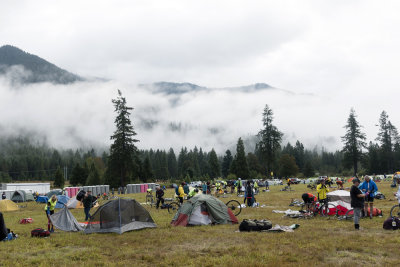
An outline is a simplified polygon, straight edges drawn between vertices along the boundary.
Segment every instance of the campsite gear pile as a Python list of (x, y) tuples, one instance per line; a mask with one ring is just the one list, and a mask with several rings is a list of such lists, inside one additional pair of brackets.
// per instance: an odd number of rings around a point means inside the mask
[(50, 232), (41, 228), (37, 228), (31, 231), (31, 237), (46, 237), (50, 236)]
[(198, 194), (184, 203), (178, 210), (173, 219), (171, 223), (174, 226), (202, 225), (217, 224), (237, 224), (238, 222), (237, 218), (227, 206), (220, 200), (210, 195)]
[(20, 224), (26, 224), (33, 223), (33, 219), (31, 218), (24, 218), (20, 220), (19, 223)]
[(385, 199), (385, 195), (380, 192), (376, 192), (375, 195), (375, 199), (377, 199), (381, 200)]
[(292, 199), (290, 204), (288, 205), (291, 206), (295, 206), (300, 207), (304, 205), (304, 202), (300, 200), (296, 199)]
[(249, 231), (247, 232), (254, 231), (264, 231), (268, 230), (272, 228), (272, 223), (268, 220), (259, 220), (245, 219), (240, 223), (239, 228), (239, 230), (242, 231)]
[(398, 230), (400, 227), (400, 219), (397, 217), (390, 217), (384, 221), (383, 225), (383, 229), (388, 230)]

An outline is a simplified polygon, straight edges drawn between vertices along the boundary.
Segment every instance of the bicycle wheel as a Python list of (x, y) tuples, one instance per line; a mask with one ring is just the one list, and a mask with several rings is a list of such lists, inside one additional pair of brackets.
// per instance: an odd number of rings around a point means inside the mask
[(327, 204), (323, 204), (320, 209), (319, 212), (321, 216), (328, 216), (331, 211), (331, 209), (334, 209), (335, 215), (337, 215), (338, 211), (335, 205), (330, 203), (329, 202), (327, 206)]
[(346, 212), (345, 217), (347, 219), (353, 219), (354, 215), (354, 210), (352, 209), (350, 209)]
[(231, 200), (227, 202), (226, 205), (232, 212), (235, 216), (238, 216), (241, 212), (242, 207), (241, 207), (240, 203), (236, 200)]
[(168, 204), (168, 212), (171, 213), (176, 213), (180, 206), (177, 202), (170, 202), (172, 203)]
[(390, 215), (392, 217), (400, 217), (400, 204), (398, 205), (396, 205), (391, 208)]

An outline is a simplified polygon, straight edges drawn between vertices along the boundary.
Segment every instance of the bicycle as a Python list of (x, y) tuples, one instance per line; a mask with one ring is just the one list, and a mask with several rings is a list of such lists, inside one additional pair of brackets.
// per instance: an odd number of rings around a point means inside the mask
[(398, 204), (393, 206), (390, 211), (390, 216), (392, 217), (396, 217), (400, 218), (400, 203)]
[(318, 214), (321, 216), (325, 217), (328, 216), (331, 209), (335, 209), (335, 216), (338, 216), (338, 212), (339, 212), (336, 206), (336, 205), (333, 204), (328, 202), (321, 205), (321, 203), (320, 202), (316, 202), (314, 205), (305, 203), (302, 205), (300, 211), (303, 212), (308, 205), (310, 205), (312, 206), (310, 212), (313, 216), (316, 216)]

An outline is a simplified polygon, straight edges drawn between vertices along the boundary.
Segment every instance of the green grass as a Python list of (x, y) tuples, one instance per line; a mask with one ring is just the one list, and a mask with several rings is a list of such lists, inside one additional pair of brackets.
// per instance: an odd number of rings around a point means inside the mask
[[(284, 217), (280, 214), (271, 213), (273, 209), (286, 210), (292, 198), (300, 199), (302, 193), (311, 191), (304, 185), (294, 185), (292, 193), (278, 191), (284, 186), (271, 186), (271, 192), (263, 192), (257, 196), (257, 201), (268, 206), (264, 208), (245, 208), (238, 217), (239, 221), (248, 218), (271, 220), (273, 224), (290, 225), (297, 222), (301, 226), (292, 233), (237, 233), (238, 225), (205, 226), (197, 227), (171, 227), (170, 222), (173, 216), (165, 210), (157, 210), (147, 207), (159, 228), (128, 232), (121, 235), (113, 234), (98, 234), (66, 233), (58, 230), (48, 238), (30, 238), (30, 231), (36, 227), (47, 228), (47, 220), (44, 213), (44, 204), (27, 203), (27, 207), (17, 211), (4, 213), (6, 225), (20, 235), (17, 240), (10, 242), (0, 242), (0, 266), (75, 266), (79, 265), (90, 266), (223, 266), (306, 266), (310, 265), (345, 266), (352, 266), (356, 264), (377, 265), (397, 265), (400, 261), (398, 255), (400, 243), (400, 232), (383, 230), (382, 223), (388, 216), (391, 207), (397, 203), (393, 196), (394, 190), (388, 182), (378, 183), (379, 190), (386, 195), (387, 200), (375, 200), (375, 206), (383, 210), (384, 218), (364, 219), (359, 222), (363, 230), (356, 232), (352, 221), (340, 221), (333, 218), (293, 219)], [(20, 218), (33, 217), (34, 224), (23, 225), (17, 224)], [(84, 220), (83, 210), (70, 210), (79, 222)], [(146, 194), (133, 194), (128, 196), (144, 202)], [(225, 203), (231, 198), (221, 198)], [(243, 199), (232, 197), (242, 203)], [(172, 195), (171, 189), (165, 195)], [(348, 182), (345, 186), (351, 186)]]

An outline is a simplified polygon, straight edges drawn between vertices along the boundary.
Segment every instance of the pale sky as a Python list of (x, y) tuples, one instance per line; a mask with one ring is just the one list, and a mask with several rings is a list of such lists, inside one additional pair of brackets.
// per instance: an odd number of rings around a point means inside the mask
[[(385, 109), (394, 125), (400, 128), (398, 106), (400, 77), (398, 73), (400, 58), (400, 1), (187, 1), (160, 0), (126, 1), (25, 1), (1, 0), (0, 5), (0, 45), (11, 44), (82, 76), (109, 78), (111, 82), (100, 84), (76, 84), (70, 87), (66, 86), (37, 85), (29, 87), (30, 93), (14, 93), (6, 81), (0, 82), (0, 126), (9, 130), (26, 127), (45, 132), (57, 143), (64, 134), (72, 132), (84, 141), (89, 139), (108, 144), (113, 128), (113, 115), (110, 99), (116, 96), (117, 87), (124, 92), (128, 101), (135, 109), (133, 116), (149, 119), (153, 116), (166, 120), (192, 124), (185, 136), (170, 135), (161, 125), (149, 132), (137, 125), (142, 148), (193, 145), (224, 148), (227, 144), (235, 144), (239, 137), (254, 134), (261, 128), (261, 113), (265, 104), (269, 104), (275, 114), (275, 124), (285, 133), (288, 140), (297, 138), (309, 146), (321, 144), (331, 149), (341, 148), (340, 136), (344, 135), (344, 126), (350, 110), (353, 106), (369, 140), (375, 140), (379, 115)], [(246, 85), (261, 82), (294, 92), (294, 96), (280, 93), (235, 94), (224, 91), (216, 93), (188, 94), (184, 96), (182, 104), (171, 108), (167, 98), (138, 90), (136, 84), (158, 81), (189, 82), (213, 88)], [(223, 124), (226, 132), (212, 140), (201, 130)], [(65, 102), (64, 110), (54, 103), (55, 113), (49, 110), (51, 102)], [(42, 95), (40, 107), (31, 103), (30, 98)], [(160, 107), (162, 115), (146, 112), (152, 106)], [(22, 103), (25, 108), (16, 114), (10, 110)], [(53, 117), (64, 122), (61, 126), (50, 123)], [(70, 113), (72, 106), (77, 118)]]

